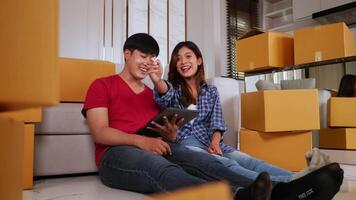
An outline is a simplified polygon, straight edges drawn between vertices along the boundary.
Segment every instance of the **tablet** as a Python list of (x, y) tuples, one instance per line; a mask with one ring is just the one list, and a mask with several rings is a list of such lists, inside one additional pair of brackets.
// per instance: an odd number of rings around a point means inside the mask
[(151, 122), (153, 121), (161, 125), (165, 124), (164, 123), (163, 117), (166, 116), (170, 121), (174, 114), (177, 114), (177, 120), (184, 118), (184, 122), (183, 120), (182, 125), (183, 126), (187, 123), (199, 115), (197, 110), (193, 110), (174, 108), (166, 108), (162, 111), (145, 125), (143, 128), (139, 129), (138, 134), (143, 135), (155, 137), (159, 136), (160, 135), (156, 132), (146, 128), (153, 125), (152, 124)]

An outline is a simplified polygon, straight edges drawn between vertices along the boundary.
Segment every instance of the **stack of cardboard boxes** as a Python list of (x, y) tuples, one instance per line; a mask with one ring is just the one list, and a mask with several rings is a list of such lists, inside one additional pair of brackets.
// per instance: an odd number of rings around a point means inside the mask
[[(320, 129), (318, 94), (317, 89), (302, 89), (300, 90), (273, 90), (245, 93), (241, 95), (242, 119), (242, 128), (240, 134), (240, 150), (261, 159), (273, 164), (292, 171), (297, 171), (303, 169), (306, 165), (304, 154), (312, 149), (312, 135), (311, 130)], [(355, 55), (354, 36), (344, 23), (337, 23), (328, 25), (300, 29), (295, 31), (293, 36), (282, 33), (268, 32), (257, 35), (237, 41), (237, 63), (238, 71), (243, 72), (249, 72), (272, 68), (281, 68), (290, 66), (294, 64), (300, 64), (326, 60)], [(336, 148), (335, 145), (344, 148), (352, 148), (356, 149), (356, 129), (348, 128), (337, 129), (337, 134), (333, 128), (334, 133), (328, 135), (328, 148)], [(343, 113), (344, 118), (347, 116), (356, 116), (356, 102), (354, 101), (353, 113)], [(322, 130), (321, 145), (325, 143), (325, 135), (330, 129)], [(356, 127), (356, 122), (355, 118), (351, 127)], [(337, 114), (331, 114), (333, 121)], [(340, 139), (345, 143), (339, 142), (340, 138), (351, 138), (349, 139)], [(335, 106), (334, 99), (330, 105)], [(341, 126), (346, 126), (344, 122)], [(349, 105), (346, 110), (351, 108)]]
[(0, 74), (0, 156), (2, 163), (0, 167), (0, 199), (5, 200), (22, 200), (22, 188), (31, 188), (32, 184), (33, 140), (34, 132), (34, 123), (41, 121), (41, 107), (54, 105), (58, 103), (59, 99), (59, 87), (58, 83), (59, 77), (57, 65), (58, 51), (58, 24), (59, 20), (58, 15), (59, 2), (55, 0), (52, 1), (40, 0), (35, 3), (22, 0), (17, 1), (1, 1), (0, 12), (4, 17), (0, 17), (1, 30), (0, 33), (0, 51), (1, 57)]
[(23, 152), (17, 156), (23, 160), (23, 165), (22, 170), (23, 174), (22, 183), (22, 189), (32, 189), (33, 185), (33, 176), (34, 144), (34, 135), (35, 123), (41, 122), (42, 118), (41, 108), (30, 108), (28, 109), (17, 110), (2, 112), (0, 113), (0, 117), (8, 118), (20, 122), (23, 131), (21, 131), (19, 136), (23, 139)]
[[(349, 150), (356, 150), (356, 98), (342, 97), (332, 97), (329, 101), (328, 124), (330, 128), (321, 129), (319, 134), (319, 144), (320, 148), (342, 150), (346, 151)], [(356, 164), (356, 161), (353, 162), (349, 159), (345, 159), (340, 161), (338, 157), (333, 156), (336, 152), (332, 153), (331, 152), (332, 160), (341, 162), (347, 164)]]
[(243, 128), (240, 132), (240, 150), (258, 158), (280, 167), (293, 171), (297, 171), (303, 169), (306, 165), (305, 159), (304, 155), (312, 149), (312, 132), (309, 130), (319, 129), (319, 116), (318, 95), (316, 89), (307, 89), (305, 90), (273, 90), (245, 93), (241, 95), (242, 125)]

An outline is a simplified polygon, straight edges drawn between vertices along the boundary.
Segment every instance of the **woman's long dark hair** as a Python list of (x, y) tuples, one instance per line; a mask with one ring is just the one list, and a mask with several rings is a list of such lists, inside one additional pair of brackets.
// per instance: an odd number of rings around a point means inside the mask
[(177, 69), (178, 55), (179, 50), (184, 47), (185, 47), (193, 51), (198, 60), (199, 58), (203, 61), (202, 62), (198, 67), (197, 71), (195, 75), (195, 80), (197, 88), (196, 87), (199, 96), (200, 92), (200, 88), (203, 83), (205, 83), (205, 79), (204, 64), (201, 52), (196, 44), (190, 41), (184, 41), (177, 44), (172, 52), (168, 75), (168, 79), (173, 85), (173, 87), (181, 87), (182, 94), (180, 99), (180, 103), (185, 107), (189, 106), (191, 104), (196, 104), (196, 100), (192, 95), (191, 91), (188, 85), (185, 80), (180, 74)]
[(356, 88), (356, 76), (351, 74), (347, 74), (343, 76), (340, 82), (339, 88), (337, 96), (340, 97), (355, 97), (356, 95), (355, 86)]

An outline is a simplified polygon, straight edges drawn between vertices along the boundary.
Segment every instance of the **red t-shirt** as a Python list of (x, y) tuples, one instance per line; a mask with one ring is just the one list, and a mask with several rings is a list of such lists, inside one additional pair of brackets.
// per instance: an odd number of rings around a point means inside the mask
[[(106, 77), (95, 80), (88, 89), (86, 99), (84, 104), (83, 113), (85, 116), (85, 111), (92, 108), (103, 107), (108, 108), (108, 113), (109, 127), (117, 129), (129, 134), (134, 134), (150, 120), (159, 113), (159, 108), (156, 104), (153, 97), (153, 91), (145, 85), (145, 90), (137, 94), (136, 94), (119, 75), (115, 75)], [(99, 144), (95, 144), (95, 159), (98, 167), (102, 156), (108, 148), (108, 146)]]

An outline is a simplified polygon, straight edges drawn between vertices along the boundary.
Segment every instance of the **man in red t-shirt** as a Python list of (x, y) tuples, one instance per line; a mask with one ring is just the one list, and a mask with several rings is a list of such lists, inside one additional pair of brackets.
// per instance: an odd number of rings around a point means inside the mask
[[(125, 61), (124, 69), (119, 74), (95, 80), (89, 87), (82, 112), (87, 118), (90, 130), (96, 146), (95, 150), (96, 162), (102, 182), (110, 187), (145, 193), (163, 192), (180, 188), (204, 183), (208, 181), (226, 180), (231, 184), (235, 199), (258, 200), (265, 200), (270, 199), (272, 185), (268, 173), (262, 172), (255, 181), (231, 171), (211, 155), (192, 151), (181, 145), (174, 143), (180, 123), (175, 116), (170, 122), (166, 118), (164, 126), (153, 124), (162, 137), (153, 138), (135, 134), (136, 132), (158, 113), (159, 109), (153, 100), (153, 91), (141, 82), (150, 73), (156, 73), (158, 68), (153, 60), (159, 54), (159, 47), (154, 38), (144, 33), (139, 33), (131, 36), (126, 40), (123, 50)], [(274, 194), (282, 199), (286, 199), (299, 191), (295, 189), (306, 181), (283, 184)], [(315, 178), (309, 175), (310, 179)]]

